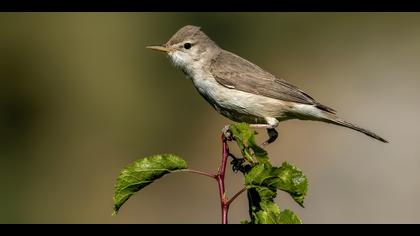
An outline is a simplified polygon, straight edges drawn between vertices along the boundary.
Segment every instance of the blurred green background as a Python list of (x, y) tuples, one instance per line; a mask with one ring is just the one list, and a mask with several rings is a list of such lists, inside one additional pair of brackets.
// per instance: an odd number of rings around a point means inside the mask
[[(223, 48), (232, 51), (300, 87), (321, 102), (336, 109), (343, 118), (376, 132), (391, 142), (383, 144), (351, 130), (316, 122), (290, 121), (279, 124), (279, 141), (268, 147), (273, 163), (278, 164), (285, 160), (301, 168), (309, 178), (310, 186), (305, 208), (300, 208), (284, 193), (279, 193), (278, 202), (282, 208), (291, 208), (307, 223), (420, 223), (420, 146), (418, 142), (420, 114), (420, 14), (416, 13), (1, 13), (0, 18), (0, 201), (0, 223), (220, 223), (217, 185), (213, 180), (194, 175), (178, 174), (163, 178), (129, 200), (116, 217), (111, 217), (113, 186), (121, 168), (132, 161), (150, 154), (172, 152), (184, 157), (191, 168), (210, 171), (216, 170), (220, 157), (220, 129), (230, 121), (216, 113), (198, 94), (181, 72), (172, 66), (164, 55), (150, 51), (144, 46), (164, 43), (181, 27), (187, 24), (198, 25)], [(231, 207), (230, 222), (235, 223), (248, 218), (246, 196), (242, 195)], [(242, 178), (228, 171), (228, 195), (241, 188)], [(266, 138), (262, 130), (259, 141)]]

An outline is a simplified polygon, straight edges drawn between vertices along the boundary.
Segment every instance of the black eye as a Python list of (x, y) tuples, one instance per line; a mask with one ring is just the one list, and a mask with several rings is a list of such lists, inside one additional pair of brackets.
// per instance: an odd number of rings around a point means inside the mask
[(190, 44), (192, 43), (185, 43), (184, 46), (185, 49), (190, 49), (192, 45)]

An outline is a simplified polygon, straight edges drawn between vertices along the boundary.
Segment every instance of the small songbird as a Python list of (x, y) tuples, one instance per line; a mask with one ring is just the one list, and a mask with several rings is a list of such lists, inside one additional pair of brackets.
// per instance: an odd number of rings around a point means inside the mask
[(252, 128), (266, 128), (269, 138), (264, 145), (274, 142), (279, 134), (275, 129), (281, 121), (292, 119), (311, 120), (325, 122), (346, 127), (363, 133), (377, 140), (387, 143), (385, 139), (370, 131), (359, 127), (341, 119), (336, 115), (336, 111), (329, 107), (321, 104), (305, 92), (281, 78), (277, 77), (235, 54), (221, 48), (213, 41), (197, 26), (187, 25), (178, 30), (163, 46), (148, 46), (148, 48), (164, 52), (168, 55), (173, 64), (178, 67), (189, 77), (200, 94), (221, 114), (234, 121), (249, 123)]

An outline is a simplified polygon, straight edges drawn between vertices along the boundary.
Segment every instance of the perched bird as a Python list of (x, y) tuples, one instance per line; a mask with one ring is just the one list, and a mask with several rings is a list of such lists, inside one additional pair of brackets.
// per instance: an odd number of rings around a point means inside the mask
[(269, 137), (264, 146), (276, 140), (278, 134), (275, 129), (281, 121), (295, 119), (321, 121), (349, 128), (363, 133), (386, 144), (387, 141), (371, 131), (362, 128), (341, 119), (336, 115), (336, 111), (329, 107), (321, 104), (305, 92), (281, 78), (275, 76), (249, 61), (235, 54), (221, 48), (212, 40), (197, 26), (187, 25), (178, 30), (163, 46), (148, 46), (148, 48), (164, 52), (168, 55), (173, 64), (178, 67), (189, 77), (200, 94), (221, 114), (234, 121), (249, 123), (252, 128), (266, 128)]

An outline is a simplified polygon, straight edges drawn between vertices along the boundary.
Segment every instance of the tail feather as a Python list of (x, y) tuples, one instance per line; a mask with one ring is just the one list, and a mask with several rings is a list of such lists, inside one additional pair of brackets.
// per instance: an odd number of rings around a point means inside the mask
[(349, 122), (343, 120), (339, 118), (334, 115), (330, 114), (328, 114), (328, 118), (325, 120), (330, 123), (331, 123), (345, 127), (352, 129), (365, 134), (366, 135), (373, 138), (385, 143), (388, 143), (388, 141), (376, 134), (371, 131), (368, 130), (357, 126)]

